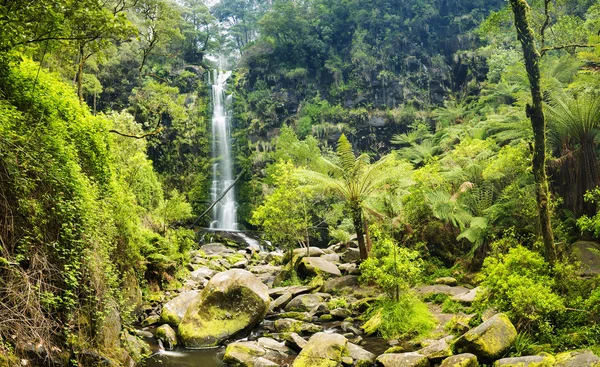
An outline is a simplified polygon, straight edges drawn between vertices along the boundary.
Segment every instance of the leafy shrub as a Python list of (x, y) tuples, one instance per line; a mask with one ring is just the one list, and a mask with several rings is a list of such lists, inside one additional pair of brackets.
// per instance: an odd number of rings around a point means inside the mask
[(393, 339), (403, 337), (410, 338), (416, 336), (422, 336), (434, 329), (437, 323), (435, 319), (428, 309), (427, 305), (420, 300), (412, 292), (405, 292), (400, 295), (398, 301), (393, 301), (388, 299), (377, 302), (367, 313), (368, 320), (362, 327), (366, 334), (372, 334), (376, 333), (386, 339)]
[(482, 271), (483, 285), (486, 291), (476, 300), (477, 307), (484, 308), (492, 305), (499, 310), (507, 313), (516, 324), (517, 329), (550, 332), (551, 327), (548, 321), (551, 316), (561, 312), (564, 308), (563, 299), (552, 290), (555, 283), (554, 279), (550, 274), (550, 268), (541, 255), (531, 251), (521, 246), (518, 246), (509, 250), (507, 254), (499, 254), (485, 259)]
[(418, 252), (400, 247), (389, 238), (378, 239), (374, 244), (371, 255), (369, 258), (360, 264), (361, 276), (360, 281), (373, 282), (381, 287), (393, 298), (397, 300), (401, 291), (406, 290), (416, 284), (422, 272), (423, 265)]

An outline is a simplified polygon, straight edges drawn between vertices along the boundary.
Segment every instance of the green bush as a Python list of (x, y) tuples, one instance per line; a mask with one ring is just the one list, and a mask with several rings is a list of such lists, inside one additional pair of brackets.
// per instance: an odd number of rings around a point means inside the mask
[(398, 300), (400, 292), (405, 290), (415, 285), (421, 276), (423, 265), (419, 252), (400, 247), (389, 238), (376, 239), (369, 258), (360, 264), (361, 275), (360, 280), (367, 282), (373, 282), (385, 290), (391, 298)]
[(482, 284), (485, 290), (476, 301), (476, 307), (483, 309), (489, 306), (495, 307), (500, 311), (506, 312), (520, 330), (530, 330), (538, 332), (551, 332), (551, 326), (549, 322), (551, 317), (563, 311), (565, 306), (563, 300), (553, 289), (555, 282), (550, 272), (550, 268), (541, 255), (520, 246), (518, 246), (509, 250), (507, 254), (500, 254), (489, 257), (484, 261), (481, 275), (483, 279)]
[(372, 334), (376, 333), (380, 336), (386, 339), (405, 338), (411, 338), (417, 336), (424, 336), (436, 327), (437, 322), (433, 316), (429, 311), (427, 305), (417, 298), (411, 291), (402, 293), (397, 301), (388, 299), (377, 302), (371, 307), (367, 313), (367, 320), (362, 327), (366, 334)]

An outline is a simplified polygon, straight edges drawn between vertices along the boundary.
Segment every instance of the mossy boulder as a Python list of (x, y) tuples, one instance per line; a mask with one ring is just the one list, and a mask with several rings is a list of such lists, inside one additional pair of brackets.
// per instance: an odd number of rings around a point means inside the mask
[(545, 354), (547, 355), (524, 356), (520, 357), (505, 358), (498, 360), (494, 362), (493, 367), (550, 367), (554, 366), (555, 360), (553, 356)]
[(347, 344), (347, 339), (341, 335), (332, 333), (323, 333), (321, 332), (313, 335), (309, 340), (293, 363), (291, 367), (340, 367), (342, 364), (342, 358), (349, 355)]
[(341, 290), (342, 288), (347, 287), (358, 286), (358, 276), (354, 275), (345, 275), (338, 277), (332, 278), (326, 281), (323, 286), (322, 289), (323, 292), (331, 293), (335, 293)]
[(430, 363), (427, 357), (415, 352), (410, 352), (408, 353), (401, 353), (383, 354), (378, 356), (376, 360), (379, 366), (388, 367), (430, 367)]
[(277, 332), (284, 333), (315, 333), (323, 330), (322, 326), (311, 323), (293, 319), (286, 318), (284, 319), (279, 319), (274, 322), (274, 327)]
[(451, 356), (453, 353), (448, 342), (453, 337), (449, 337), (438, 340), (435, 340), (425, 347), (417, 351), (418, 353), (426, 356), (430, 361), (434, 362), (438, 362), (447, 357)]
[(184, 316), (186, 312), (188, 307), (194, 299), (198, 296), (199, 292), (194, 290), (191, 291), (183, 292), (163, 305), (160, 317), (160, 322), (168, 324), (172, 326), (178, 326)]
[(203, 290), (190, 304), (179, 326), (179, 335), (186, 348), (194, 349), (217, 346), (229, 338), (247, 333), (256, 325), (263, 320), (269, 308), (269, 299), (268, 288), (254, 275), (248, 271), (240, 269), (232, 269), (215, 275)]
[(304, 294), (295, 297), (285, 306), (285, 310), (288, 311), (309, 312), (317, 306), (325, 302), (325, 298), (317, 294)]
[(121, 337), (121, 344), (127, 352), (132, 359), (136, 362), (140, 362), (152, 353), (148, 344), (135, 336), (128, 333), (124, 333)]
[(256, 367), (263, 366), (261, 367), (279, 366), (278, 364), (266, 358), (267, 354), (267, 350), (256, 341), (246, 341), (244, 342), (235, 342), (228, 345), (223, 358), (223, 362), (232, 367)]
[(567, 352), (561, 353), (556, 356), (556, 367), (600, 367), (600, 358), (592, 352), (588, 350), (581, 351), (577, 351)]
[(516, 338), (517, 332), (514, 326), (505, 314), (499, 313), (478, 326), (470, 330), (455, 341), (455, 350), (459, 352), (471, 353), (485, 360), (491, 360), (500, 357), (512, 344)]
[(320, 257), (303, 257), (299, 263), (297, 269), (298, 274), (305, 276), (316, 276), (320, 275), (324, 278), (335, 276), (341, 276), (341, 272), (336, 265)]
[(347, 345), (349, 355), (352, 359), (356, 367), (367, 367), (372, 366), (376, 359), (376, 355), (355, 344), (348, 342)]
[(475, 355), (468, 353), (463, 353), (465, 354), (460, 354), (449, 357), (444, 359), (440, 367), (478, 367), (479, 365), (477, 358)]
[(151, 315), (144, 319), (141, 323), (142, 327), (145, 327), (153, 325), (159, 322), (160, 320), (160, 316), (156, 315)]
[(164, 324), (156, 329), (156, 338), (162, 340), (164, 346), (168, 349), (173, 349), (178, 343), (176, 333), (168, 324)]

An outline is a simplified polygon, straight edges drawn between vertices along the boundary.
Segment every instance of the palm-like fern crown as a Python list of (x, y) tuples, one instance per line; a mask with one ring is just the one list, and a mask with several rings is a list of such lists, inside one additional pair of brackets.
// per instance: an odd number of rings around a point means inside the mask
[(381, 159), (377, 163), (370, 164), (368, 155), (363, 154), (356, 158), (351, 146), (344, 134), (338, 139), (337, 154), (340, 163), (336, 163), (322, 157), (323, 166), (327, 168), (328, 174), (304, 169), (298, 170), (297, 174), (302, 179), (313, 185), (314, 189), (321, 190), (329, 190), (345, 200), (357, 205), (362, 205), (363, 201), (385, 182), (389, 180), (394, 176), (393, 172), (387, 172), (384, 168), (386, 164), (389, 160), (389, 156)]
[(548, 115), (550, 121), (557, 133), (563, 136), (568, 136), (576, 139), (580, 143), (594, 138), (600, 125), (600, 94), (588, 91), (575, 96), (564, 96), (554, 97), (547, 107)]

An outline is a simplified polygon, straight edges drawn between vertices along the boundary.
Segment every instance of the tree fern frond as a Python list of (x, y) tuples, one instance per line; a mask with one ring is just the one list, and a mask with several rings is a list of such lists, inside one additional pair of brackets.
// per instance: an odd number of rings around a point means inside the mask
[(343, 133), (338, 140), (337, 150), (336, 151), (338, 156), (340, 160), (341, 167), (343, 171), (348, 172), (355, 167), (355, 161), (356, 159), (352, 147), (350, 143)]

